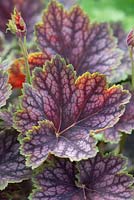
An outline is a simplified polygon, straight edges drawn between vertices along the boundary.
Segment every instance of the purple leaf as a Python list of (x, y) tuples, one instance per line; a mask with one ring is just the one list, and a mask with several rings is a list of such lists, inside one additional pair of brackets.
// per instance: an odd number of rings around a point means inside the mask
[(119, 23), (114, 23), (110, 26), (112, 27), (114, 36), (116, 37), (118, 42), (118, 46), (123, 52), (123, 58), (121, 59), (121, 63), (118, 67), (115, 72), (113, 71), (112, 73), (114, 74), (113, 79), (114, 84), (116, 81), (116, 83), (127, 79), (128, 75), (131, 75), (131, 68), (130, 57), (128, 47), (126, 42), (127, 34), (124, 30), (122, 24), (118, 22)]
[(71, 161), (72, 160), (80, 160), (83, 158), (85, 159), (96, 155), (97, 150), (95, 145), (96, 143), (92, 137), (88, 135), (88, 129), (87, 131), (83, 128), (77, 127), (71, 128), (60, 136), (56, 136), (56, 132), (55, 128), (51, 122), (47, 121), (42, 121), (39, 126), (34, 126), (33, 129), (26, 134), (27, 137), (22, 140), (21, 143), (21, 149), (22, 147), (21, 153), (26, 156), (26, 161), (27, 159), (26, 165), (28, 166), (32, 166), (32, 168), (35, 168), (42, 164), (47, 158), (50, 152), (60, 157), (69, 157)]
[(77, 72), (77, 74), (81, 74), (86, 71), (103, 73), (108, 76), (110, 82), (114, 78), (113, 76), (117, 67), (120, 63), (121, 54), (120, 50), (117, 49), (117, 45), (112, 34), (108, 24), (104, 23), (100, 24), (90, 24), (89, 21), (88, 16), (85, 15), (82, 10), (79, 6), (74, 7), (71, 11), (68, 12), (64, 10), (62, 6), (60, 6), (56, 1), (52, 1), (49, 6), (47, 11), (44, 14), (43, 18), (43, 22), (36, 26), (36, 32), (37, 40), (39, 44), (41, 49), (45, 53), (43, 54), (48, 54), (52, 56), (56, 54), (60, 54), (67, 62), (72, 64)]
[(106, 199), (113, 200), (128, 200), (132, 199), (133, 192), (132, 188), (128, 188), (133, 182), (133, 178), (127, 175), (122, 173), (123, 168), (124, 170), (125, 160), (121, 157), (120, 157), (109, 155), (105, 157), (102, 157), (99, 153), (96, 157), (86, 161), (82, 161), (78, 164), (78, 168), (80, 172), (80, 183), (86, 187), (85, 192), (86, 194), (87, 192), (87, 199), (96, 200), (108, 200)]
[(72, 163), (65, 159), (60, 159), (54, 158), (52, 161), (52, 165), (46, 166), (43, 170), (43, 171), (38, 174), (37, 175), (35, 178), (36, 187), (38, 184), (39, 188), (38, 189), (34, 191), (30, 198), (32, 200), (57, 200), (63, 200), (61, 199), (70, 200), (84, 200), (83, 195), (81, 191), (81, 188), (78, 188), (75, 184), (75, 179), (76, 181), (75, 175), (77, 174), (75, 174), (77, 170), (74, 163)]
[(130, 89), (130, 87), (126, 87), (131, 91), (131, 97), (130, 101), (126, 106), (125, 112), (124, 113), (120, 118), (120, 119), (117, 124), (113, 127), (105, 130), (104, 133), (104, 134), (106, 141), (113, 142), (115, 143), (119, 142), (121, 134), (121, 133), (125, 133), (124, 132), (128, 134), (132, 134), (131, 133), (134, 128), (134, 91), (133, 93)]
[(129, 100), (130, 96), (128, 92), (124, 90), (119, 86), (114, 86), (108, 89), (106, 85), (105, 76), (97, 73), (91, 74), (88, 72), (77, 78), (72, 66), (73, 65), (66, 65), (65, 61), (58, 56), (56, 56), (51, 62), (47, 62), (43, 69), (41, 68), (36, 69), (33, 74), (32, 86), (25, 84), (21, 105), (23, 110), (18, 111), (15, 118), (16, 127), (21, 133), (21, 139), (23, 136), (21, 143), (22, 153), (27, 157), (27, 165), (34, 168), (40, 165), (47, 157), (49, 153), (51, 153), (61, 157), (67, 157), (71, 160), (80, 160), (95, 156), (96, 152), (96, 143), (92, 136), (91, 132), (97, 132), (112, 126), (117, 122), (124, 111), (124, 106)]
[(18, 134), (13, 130), (5, 130), (1, 132), (0, 133), (0, 190), (2, 190), (9, 184), (7, 183), (21, 182), (22, 180), (29, 179), (31, 176), (31, 170), (25, 166), (25, 160), (23, 156), (21, 154), (20, 156), (19, 148), (20, 146), (18, 140), (17, 142), (17, 138)]
[(34, 179), (36, 188), (30, 196), (31, 200), (73, 200), (115, 200), (128, 200), (133, 199), (133, 190), (130, 186), (132, 185), (133, 181), (132, 177), (122, 172), (124, 168), (125, 160), (121, 157), (113, 156), (108, 154), (105, 158), (99, 154), (96, 157), (85, 161), (82, 161), (77, 164), (69, 162), (68, 160), (55, 158), (53, 159), (51, 164), (44, 166), (43, 170), (37, 173)]
[(11, 87), (8, 83), (8, 77), (7, 73), (6, 73), (1, 70), (0, 73), (0, 108), (5, 105), (6, 105), (6, 102), (7, 100), (11, 94)]

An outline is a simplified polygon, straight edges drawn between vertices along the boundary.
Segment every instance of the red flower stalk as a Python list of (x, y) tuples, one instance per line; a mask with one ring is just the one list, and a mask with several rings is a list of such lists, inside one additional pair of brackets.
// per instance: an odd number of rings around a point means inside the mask
[(127, 38), (127, 45), (133, 47), (134, 47), (134, 30), (131, 30), (128, 35)]

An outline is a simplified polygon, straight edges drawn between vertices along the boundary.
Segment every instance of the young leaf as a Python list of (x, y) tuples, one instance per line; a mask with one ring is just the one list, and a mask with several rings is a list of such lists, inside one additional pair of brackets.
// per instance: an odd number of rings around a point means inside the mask
[(90, 24), (87, 16), (83, 13), (82, 9), (77, 6), (72, 9), (72, 10), (68, 12), (64, 10), (62, 6), (57, 3), (56, 1), (52, 1), (49, 5), (48, 10), (44, 14), (43, 18), (43, 22), (36, 26), (36, 31), (37, 41), (39, 44), (42, 51), (46, 54), (46, 53), (51, 56), (56, 54), (60, 54), (67, 62), (72, 64), (77, 72), (77, 74), (81, 74), (86, 71), (103, 73), (108, 76), (110, 82), (114, 78), (113, 75), (115, 73), (114, 68), (115, 70), (120, 63), (121, 53), (116, 47), (117, 47), (116, 41), (115, 41), (108, 24), (104, 23), (100, 24)]
[(22, 88), (23, 83), (25, 82), (24, 67), (24, 60), (20, 58), (21, 59), (17, 59), (13, 62), (8, 70), (9, 76), (9, 83), (12, 85), (13, 89), (18, 88)]
[(45, 63), (47, 61), (52, 59), (48, 56), (50, 55), (44, 54), (41, 52), (33, 52), (35, 53), (30, 53), (28, 56), (29, 66), (30, 64), (30, 69), (32, 70), (36, 67), (42, 67)]
[[(105, 139), (108, 141), (116, 143), (119, 142), (121, 134), (121, 132), (124, 133), (124, 132), (128, 134), (132, 134), (131, 133), (134, 128), (134, 92), (131, 91), (131, 97), (130, 101), (126, 106), (125, 112), (124, 113), (120, 118), (120, 119), (117, 124), (113, 127), (105, 130), (104, 133)], [(128, 88), (127, 86), (127, 89), (130, 89), (130, 87)]]
[(30, 178), (31, 174), (31, 170), (25, 166), (25, 161), (24, 157), (20, 154), (19, 147), (20, 146), (18, 140), (17, 142), (17, 137), (18, 135), (15, 130), (5, 130), (1, 132), (0, 133), (0, 173), (0, 190), (3, 190), (8, 184), (9, 183), (20, 182), (23, 180)]
[(106, 85), (106, 81), (105, 76), (97, 73), (91, 74), (88, 72), (77, 78), (73, 69), (72, 65), (66, 65), (65, 61), (59, 56), (55, 56), (51, 62), (47, 62), (43, 69), (37, 67), (33, 74), (32, 86), (25, 84), (24, 89), (24, 94), (22, 98), (22, 110), (17, 112), (15, 119), (16, 129), (23, 133), (23, 137), (27, 137), (21, 140), (22, 153), (27, 156), (27, 165), (34, 168), (40, 165), (45, 160), (49, 153), (53, 153), (58, 156), (63, 157), (67, 157), (71, 160), (80, 160), (95, 156), (96, 152), (96, 148), (95, 147), (96, 143), (91, 134), (92, 131), (97, 132), (112, 126), (117, 122), (124, 111), (124, 106), (129, 100), (130, 96), (128, 92), (124, 90), (119, 86), (114, 86), (108, 89)]
[(121, 157), (114, 156), (108, 155), (104, 157), (99, 154), (94, 158), (90, 159), (86, 161), (82, 161), (77, 164), (69, 162), (68, 160), (55, 158), (54, 159), (51, 165), (45, 166), (44, 169), (35, 176), (34, 181), (37, 188), (34, 190), (29, 199), (32, 200), (63, 200), (61, 199), (70, 200), (112, 200), (128, 200), (133, 199), (133, 189), (129, 186), (131, 186), (133, 182), (133, 178), (126, 174), (121, 172), (124, 168), (125, 160)]
[(11, 88), (9, 84), (8, 83), (8, 77), (7, 73), (2, 71), (1, 69), (0, 72), (0, 109), (1, 107), (6, 105), (6, 102), (9, 97), (11, 94)]
[[(25, 66), (24, 58), (21, 58), (14, 60), (10, 67), (8, 71), (9, 75), (9, 83), (12, 85), (13, 89), (18, 88), (22, 88), (23, 84), (25, 81), (25, 76), (24, 72)], [(28, 60), (31, 72), (35, 67), (42, 67), (47, 60), (50, 60), (50, 57), (49, 56), (44, 54), (40, 52), (36, 52), (34, 53), (30, 53), (28, 56)]]

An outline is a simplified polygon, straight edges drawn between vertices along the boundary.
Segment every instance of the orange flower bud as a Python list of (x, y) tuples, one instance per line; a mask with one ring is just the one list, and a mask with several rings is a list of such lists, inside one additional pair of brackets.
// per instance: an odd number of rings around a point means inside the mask
[(26, 34), (26, 25), (22, 17), (20, 12), (15, 8), (14, 7), (14, 11), (12, 15), (11, 14), (11, 19), (9, 21), (7, 25), (8, 26), (7, 30), (9, 30), (14, 34), (15, 34), (19, 37), (24, 37)]

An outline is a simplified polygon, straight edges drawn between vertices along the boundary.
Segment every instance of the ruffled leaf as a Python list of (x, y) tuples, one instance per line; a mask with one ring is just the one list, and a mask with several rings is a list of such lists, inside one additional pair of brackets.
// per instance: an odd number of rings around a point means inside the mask
[(96, 152), (96, 147), (95, 149), (96, 142), (92, 137), (91, 132), (97, 132), (112, 126), (117, 122), (124, 111), (124, 106), (129, 100), (130, 96), (128, 92), (124, 90), (124, 92), (120, 86), (114, 86), (108, 89), (106, 85), (105, 76), (97, 73), (92, 74), (86, 73), (77, 78), (72, 66), (73, 65), (66, 65), (65, 61), (58, 56), (56, 56), (51, 62), (47, 62), (43, 69), (38, 67), (33, 74), (32, 86), (25, 83), (24, 92), (21, 105), (22, 109), (16, 114), (15, 121), (16, 129), (23, 133), (21, 136), (26, 137), (21, 142), (22, 153), (26, 155), (28, 166), (32, 166), (34, 168), (40, 165), (45, 160), (49, 153), (52, 153), (61, 157), (69, 157), (72, 161), (84, 159), (95, 156)]
[(114, 23), (110, 26), (112, 27), (114, 36), (117, 38), (118, 43), (117, 43), (119, 48), (121, 49), (123, 53), (123, 58), (122, 56), (120, 67), (119, 65), (115, 72), (114, 71), (112, 72), (114, 76), (113, 75), (113, 80), (112, 82), (116, 83), (122, 81), (122, 80), (126, 80), (128, 77), (128, 75), (131, 75), (131, 68), (130, 57), (128, 47), (126, 41), (127, 34), (126, 33), (123, 28), (121, 23)]
[(35, 180), (36, 185), (34, 186), (38, 187), (38, 189), (34, 191), (30, 198), (32, 200), (45, 200), (43, 199), (49, 200), (53, 199), (58, 200), (62, 199), (69, 200), (69, 199), (73, 200), (77, 199), (78, 200), (84, 200), (83, 195), (81, 191), (81, 188), (78, 188), (75, 184), (75, 176), (76, 171), (75, 164), (68, 161), (69, 160), (64, 159), (60, 159), (54, 158), (52, 165), (48, 166), (50, 167), (45, 167), (43, 171), (36, 176), (34, 182)]
[(17, 142), (17, 138), (18, 134), (15, 131), (11, 130), (7, 130), (0, 132), (0, 172), (0, 190), (2, 190), (9, 184), (7, 183), (21, 182), (22, 180), (29, 179), (31, 176), (31, 170), (25, 166), (25, 161), (24, 157), (20, 154), (19, 148), (20, 146), (18, 140)]
[(86, 161), (82, 161), (78, 164), (78, 168), (80, 172), (80, 180), (81, 184), (86, 186), (85, 192), (87, 192), (87, 199), (90, 198), (94, 200), (99, 200), (97, 199), (104, 200), (108, 200), (106, 199), (113, 200), (124, 200), (129, 199), (127, 200), (133, 199), (133, 189), (129, 187), (133, 182), (133, 178), (125, 174), (123, 174), (122, 170), (124, 169), (125, 161), (123, 158), (111, 155), (104, 157), (98, 154), (95, 158)]
[(37, 189), (34, 190), (30, 197), (31, 200), (63, 200), (61, 199), (70, 200), (108, 200), (106, 199), (113, 200), (128, 200), (133, 199), (133, 189), (129, 186), (131, 186), (133, 182), (133, 178), (126, 174), (122, 172), (125, 162), (123, 158), (115, 156), (109, 155), (104, 157), (99, 154), (94, 158), (90, 159), (86, 161), (82, 161), (77, 164), (69, 162), (68, 160), (54, 158), (54, 159), (51, 165), (45, 166), (43, 170), (36, 175), (34, 179)]
[(0, 107), (4, 106), (5, 104), (6, 106), (6, 102), (9, 97), (11, 94), (11, 88), (9, 84), (8, 83), (8, 77), (7, 73), (6, 73), (1, 70), (0, 73)]
[(121, 52), (116, 48), (117, 46), (108, 24), (104, 23), (100, 24), (90, 24), (87, 16), (83, 13), (82, 9), (77, 6), (73, 8), (70, 12), (65, 11), (62, 6), (57, 3), (56, 1), (52, 1), (49, 5), (48, 10), (44, 14), (43, 18), (43, 22), (36, 26), (36, 30), (37, 40), (39, 44), (42, 51), (46, 54), (46, 53), (52, 56), (56, 54), (60, 54), (67, 62), (72, 64), (77, 72), (77, 74), (81, 74), (87, 71), (94, 72), (98, 72), (106, 74), (109, 78), (109, 81), (112, 81), (114, 72), (115, 73), (114, 69), (116, 69), (120, 62), (119, 61), (121, 56)]
[(30, 53), (28, 56), (28, 60), (30, 67), (31, 71), (32, 70), (36, 67), (42, 67), (45, 63), (47, 61), (51, 59), (49, 56), (50, 55), (44, 54), (41, 52), (33, 52), (35, 53)]
[[(126, 106), (125, 112), (124, 113), (120, 118), (120, 119), (117, 124), (113, 127), (105, 130), (104, 132), (105, 140), (108, 141), (116, 143), (119, 142), (121, 134), (122, 133), (124, 133), (131, 134), (131, 133), (134, 128), (134, 92), (131, 92), (131, 97), (130, 101)], [(127, 89), (130, 89), (130, 87), (128, 88), (127, 86)]]
[(75, 127), (67, 131), (65, 131), (65, 133), (60, 136), (56, 137), (56, 132), (55, 128), (51, 122), (47, 121), (42, 121), (39, 126), (34, 126), (33, 129), (26, 134), (27, 137), (22, 140), (24, 141), (21, 141), (21, 149), (22, 147), (21, 153), (25, 155), (27, 159), (26, 165), (28, 166), (32, 166), (32, 168), (35, 168), (42, 164), (47, 158), (49, 154), (49, 153), (53, 153), (58, 156), (61, 157), (69, 157), (71, 161), (72, 160), (80, 160), (84, 158), (84, 159), (95, 156), (95, 155), (97, 151), (95, 144), (96, 144), (94, 140), (88, 133), (89, 132), (84, 129), (85, 128)]

